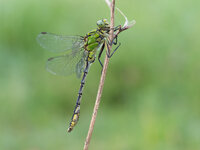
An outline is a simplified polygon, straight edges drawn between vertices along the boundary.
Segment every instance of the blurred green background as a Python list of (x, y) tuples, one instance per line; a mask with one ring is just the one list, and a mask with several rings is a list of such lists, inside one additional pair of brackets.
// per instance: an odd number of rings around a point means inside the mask
[[(134, 19), (138, 22), (134, 27), (120, 34), (119, 39), (122, 45), (112, 58), (110, 62), (98, 115), (90, 147), (90, 150), (200, 150), (200, 28), (200, 21), (199, 17), (200, 11), (200, 0), (189, 1), (185, 0), (156, 0), (152, 1), (144, 0), (116, 0), (116, 4), (127, 16), (130, 20)], [(67, 77), (54, 76), (45, 70), (45, 61), (50, 57), (58, 55), (41, 49), (36, 40), (36, 36), (42, 31), (67, 35), (84, 35), (96, 27), (96, 21), (109, 16), (109, 10), (103, 0), (55, 0), (36, 0), (32, 1), (24, 0), (0, 0), (0, 150), (77, 150), (82, 149), (87, 133), (99, 83), (101, 69), (97, 60), (91, 67), (84, 90), (81, 108), (81, 116), (78, 124), (72, 133), (68, 134), (67, 130), (74, 107), (80, 82), (74, 75)]]

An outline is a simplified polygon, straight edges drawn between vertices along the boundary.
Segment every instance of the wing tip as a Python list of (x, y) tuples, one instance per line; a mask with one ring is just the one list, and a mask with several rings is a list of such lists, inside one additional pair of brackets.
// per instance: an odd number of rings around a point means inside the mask
[(47, 32), (41, 32), (41, 34), (47, 34)]
[(54, 57), (50, 57), (52, 58), (48, 58), (48, 61), (50, 61), (54, 59)]

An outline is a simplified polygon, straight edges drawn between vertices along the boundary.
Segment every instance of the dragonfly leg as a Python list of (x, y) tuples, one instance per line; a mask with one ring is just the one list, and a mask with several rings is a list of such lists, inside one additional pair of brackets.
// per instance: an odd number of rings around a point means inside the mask
[(105, 46), (105, 42), (102, 46), (98, 56), (98, 60), (102, 68), (103, 68), (103, 65), (100, 59)]
[(117, 45), (118, 41), (118, 36), (116, 36), (114, 40), (113, 38), (113, 44), (116, 45)]
[[(121, 45), (120, 41), (119, 44), (110, 55), (109, 51), (110, 53), (110, 51), (111, 50), (107, 49), (106, 54), (108, 58), (111, 58), (116, 51), (119, 47)], [(107, 47), (108, 49), (108, 45), (107, 43)]]
[[(116, 37), (114, 38), (112, 42), (109, 42), (109, 45), (111, 46), (112, 44), (117, 45), (118, 42), (118, 36), (116, 35)], [(116, 32), (118, 30), (120, 31), (121, 30), (121, 25), (119, 25), (114, 28), (114, 32)], [(111, 43), (113, 43), (111, 44)]]
[(114, 28), (114, 32), (118, 30), (121, 30), (121, 25), (119, 25), (113, 28), (110, 28), (113, 30)]
[(108, 43), (111, 47), (112, 44), (117, 45), (118, 41), (118, 36), (116, 34), (116, 36), (112, 41), (111, 43), (109, 39), (108, 42)]

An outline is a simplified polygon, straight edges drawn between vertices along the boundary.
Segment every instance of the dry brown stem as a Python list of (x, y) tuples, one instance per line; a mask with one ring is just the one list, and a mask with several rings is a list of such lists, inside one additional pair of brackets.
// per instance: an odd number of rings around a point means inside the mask
[[(97, 94), (96, 101), (94, 107), (92, 116), (89, 128), (87, 137), (85, 141), (84, 150), (88, 150), (88, 149), (92, 135), (96, 118), (102, 94), (104, 83), (108, 66), (109, 62), (109, 59), (106, 54), (104, 64), (101, 77)], [(129, 28), (129, 26), (124, 27), (122, 28), (114, 34), (114, 16), (115, 4), (115, 0), (112, 0), (112, 2), (110, 6), (111, 13), (110, 26), (110, 30), (109, 37), (110, 41), (114, 41), (112, 40), (121, 32)], [(110, 46), (108, 43), (108, 47), (107, 50), (111, 50), (112, 48), (112, 43)], [(110, 54), (110, 51), (109, 52)]]

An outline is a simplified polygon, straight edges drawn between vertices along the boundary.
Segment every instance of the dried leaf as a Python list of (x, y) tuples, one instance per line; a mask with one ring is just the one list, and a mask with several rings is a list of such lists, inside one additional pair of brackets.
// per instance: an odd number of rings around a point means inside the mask
[[(123, 26), (121, 27), (124, 28), (129, 28), (133, 26), (134, 24), (135, 26), (136, 21), (135, 20), (129, 21), (127, 17), (125, 15), (120, 9), (116, 7), (116, 10), (124, 17), (125, 21)], [(110, 9), (111, 7), (111, 2), (109, 0), (105, 0), (105, 1), (107, 4)]]

